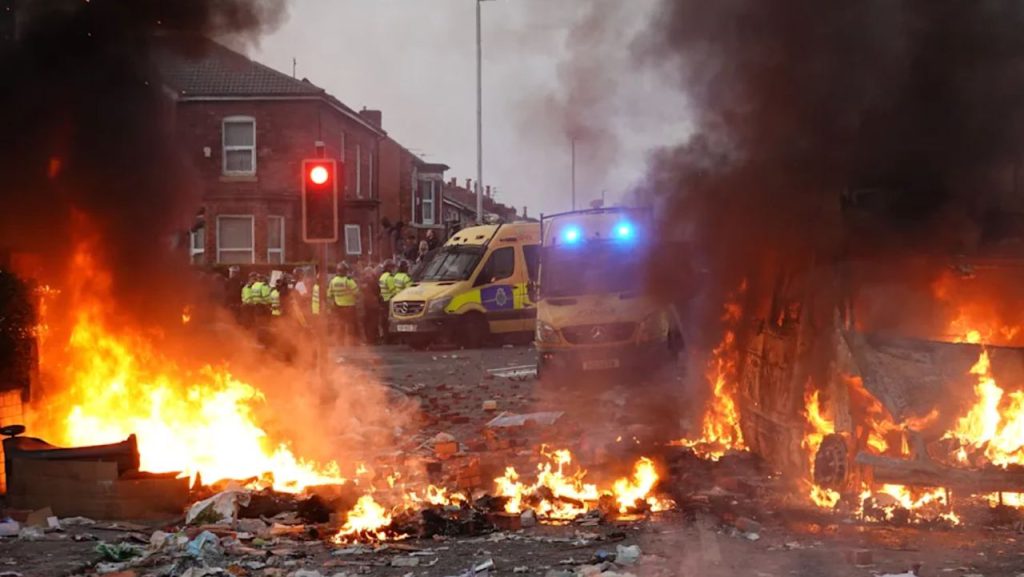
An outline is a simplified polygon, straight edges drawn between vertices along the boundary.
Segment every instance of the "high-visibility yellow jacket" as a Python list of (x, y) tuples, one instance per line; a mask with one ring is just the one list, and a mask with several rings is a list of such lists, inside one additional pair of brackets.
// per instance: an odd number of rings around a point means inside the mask
[(252, 289), (250, 284), (246, 284), (242, 287), (241, 294), (241, 298), (242, 304), (248, 305), (252, 304)]
[(396, 293), (395, 288), (394, 275), (386, 270), (378, 279), (379, 284), (381, 299), (385, 301), (390, 301)]
[(319, 315), (320, 313), (321, 300), (320, 299), (320, 288), (319, 283), (313, 284), (312, 293), (312, 315)]
[(355, 307), (358, 293), (358, 286), (352, 278), (347, 276), (336, 275), (331, 279), (328, 290), (328, 297), (333, 300), (334, 305), (338, 307)]
[(269, 302), (271, 310), (273, 316), (281, 316), (282, 312), (280, 294), (279, 290), (275, 288), (270, 291)]
[(394, 274), (392, 278), (393, 280), (394, 291), (392, 295), (393, 297), (412, 284), (412, 279), (407, 273), (399, 272)]
[(262, 281), (252, 283), (251, 290), (250, 304), (261, 305), (270, 305), (270, 297), (271, 287), (266, 283)]

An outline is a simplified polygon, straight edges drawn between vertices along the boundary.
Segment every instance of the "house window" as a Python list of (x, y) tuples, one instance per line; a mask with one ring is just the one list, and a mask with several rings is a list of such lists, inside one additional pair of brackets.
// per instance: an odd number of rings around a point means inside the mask
[(423, 181), (424, 187), (423, 186), (421, 209), (422, 207), (422, 223), (426, 225), (433, 225), (435, 221), (435, 181)]
[(194, 265), (200, 265), (204, 263), (205, 249), (205, 226), (196, 229), (190, 232), (190, 262)]
[(361, 233), (359, 225), (346, 224), (344, 228), (345, 234), (345, 239), (346, 255), (362, 255), (361, 238)]
[(250, 215), (240, 215), (236, 216), (217, 216), (217, 262), (227, 264), (247, 264), (255, 262), (254, 255), (254, 218)]
[(283, 264), (285, 251), (285, 220), (283, 216), (268, 216), (268, 229), (267, 245), (268, 249), (267, 256), (267, 262), (274, 264)]
[(250, 175), (256, 173), (255, 118), (235, 116), (226, 118), (223, 122), (222, 140), (223, 144), (223, 173), (231, 175)]
[(357, 198), (362, 198), (361, 160), (361, 145), (357, 144), (356, 147), (355, 173), (356, 183), (356, 194)]

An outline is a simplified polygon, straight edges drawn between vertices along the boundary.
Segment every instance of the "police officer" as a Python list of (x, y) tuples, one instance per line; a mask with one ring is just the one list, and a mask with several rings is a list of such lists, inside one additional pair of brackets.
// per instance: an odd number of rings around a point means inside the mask
[(381, 300), (385, 303), (389, 303), (395, 293), (394, 275), (395, 267), (394, 261), (389, 259), (383, 265), (384, 269), (378, 280), (380, 290)]
[(242, 286), (241, 291), (242, 315), (242, 321), (244, 325), (249, 326), (255, 321), (256, 311), (255, 303), (253, 299), (253, 286), (258, 280), (258, 274), (255, 272), (251, 272), (248, 276), (248, 281)]
[(271, 288), (268, 283), (265, 276), (257, 273), (256, 281), (250, 287), (251, 293), (250, 300), (254, 308), (256, 318), (263, 319), (270, 315), (270, 298)]
[(359, 294), (357, 282), (351, 278), (348, 264), (343, 262), (337, 265), (337, 273), (330, 281), (328, 291), (328, 301), (334, 308), (339, 330), (342, 336), (342, 342), (346, 345), (352, 344), (352, 334), (355, 328), (357, 299)]
[(398, 266), (398, 272), (393, 275), (392, 280), (393, 280), (394, 292), (392, 296), (395, 296), (406, 288), (412, 284), (412, 277), (408, 274), (409, 270), (409, 263), (405, 260), (401, 260)]

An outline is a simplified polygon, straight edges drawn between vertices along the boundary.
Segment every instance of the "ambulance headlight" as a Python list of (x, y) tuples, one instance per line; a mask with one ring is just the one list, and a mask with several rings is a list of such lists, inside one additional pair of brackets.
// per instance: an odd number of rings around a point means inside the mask
[(536, 341), (539, 343), (556, 343), (560, 341), (558, 331), (552, 326), (550, 324), (543, 321), (538, 321), (536, 327)]
[(438, 315), (443, 314), (453, 298), (447, 297), (445, 298), (438, 299), (430, 302), (427, 307), (427, 315)]

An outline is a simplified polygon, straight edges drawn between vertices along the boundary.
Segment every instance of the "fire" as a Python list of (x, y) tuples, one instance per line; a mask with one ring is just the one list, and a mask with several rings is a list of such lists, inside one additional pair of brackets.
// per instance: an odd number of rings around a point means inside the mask
[(191, 307), (185, 306), (182, 311), (181, 316), (181, 320), (182, 324), (189, 324), (192, 318), (192, 314)]
[(118, 442), (133, 434), (137, 434), (142, 470), (153, 472), (181, 472), (192, 477), (200, 473), (205, 482), (260, 477), (278, 490), (296, 492), (307, 486), (343, 482), (337, 463), (320, 465), (298, 458), (285, 443), (270, 439), (258, 422), (254, 409), (265, 400), (263, 394), (250, 384), (240, 381), (224, 368), (208, 366), (195, 370), (184, 368), (161, 354), (160, 348), (142, 334), (113, 321), (111, 278), (101, 267), (86, 242), (77, 248), (72, 262), (74, 283), (64, 305), (71, 313), (71, 333), (67, 343), (45, 342), (47, 359), (60, 359), (60, 368), (53, 376), (60, 389), (42, 401), (51, 413), (37, 414), (32, 429), (36, 434), (62, 444), (77, 446)]
[(969, 371), (978, 379), (974, 389), (977, 400), (964, 417), (958, 419), (955, 428), (945, 436), (957, 440), (961, 445), (955, 454), (958, 461), (965, 464), (969, 463), (971, 452), (980, 451), (989, 462), (995, 465), (1005, 467), (1009, 465), (1024, 463), (1024, 391), (1014, 391), (1007, 394), (998, 384), (992, 372), (989, 352), (983, 349), (978, 360)]
[(735, 327), (742, 317), (742, 308), (737, 299), (746, 289), (745, 281), (732, 300), (724, 305), (722, 320), (727, 327), (722, 340), (713, 351), (705, 373), (706, 378), (711, 387), (710, 401), (702, 421), (701, 437), (695, 440), (683, 439), (672, 442), (671, 445), (690, 447), (697, 454), (703, 458), (717, 461), (731, 450), (745, 450), (745, 446), (736, 401), (738, 382), (738, 369), (739, 353), (737, 349)]
[(383, 541), (389, 537), (386, 529), (392, 524), (392, 515), (381, 505), (376, 502), (372, 495), (363, 495), (358, 500), (353, 508), (348, 514), (345, 523), (333, 538), (333, 542), (342, 544), (354, 541), (371, 540)]
[(538, 464), (537, 481), (530, 485), (524, 484), (514, 467), (507, 467), (503, 476), (495, 479), (497, 496), (507, 498), (505, 509), (507, 513), (520, 513), (528, 506), (533, 508), (539, 516), (550, 519), (569, 520), (596, 508), (602, 497), (611, 498), (620, 513), (628, 513), (640, 506), (645, 506), (654, 512), (666, 510), (674, 505), (671, 501), (659, 499), (651, 494), (658, 482), (659, 477), (652, 459), (642, 457), (635, 463), (632, 477), (617, 479), (609, 490), (599, 490), (596, 484), (583, 482), (588, 471), (578, 467), (572, 473), (568, 472), (573, 460), (571, 452), (567, 450), (550, 451), (541, 448), (546, 461)]
[[(834, 423), (823, 415), (817, 389), (805, 394), (805, 409), (804, 414), (808, 427), (808, 431), (802, 440), (801, 445), (807, 453), (809, 461), (808, 470), (813, 474), (815, 456), (825, 437), (835, 433)], [(818, 486), (812, 482), (808, 482), (809, 488), (808, 496), (813, 503), (819, 507), (831, 509), (840, 501), (840, 494), (835, 490)]]
[(873, 513), (885, 520), (893, 520), (900, 509), (910, 512), (912, 522), (932, 518), (942, 519), (954, 525), (960, 524), (960, 518), (953, 512), (947, 510), (949, 506), (946, 492), (943, 488), (929, 489), (912, 489), (902, 485), (885, 484), (873, 492), (865, 486), (861, 493), (860, 500), (866, 506), (862, 513), (866, 511), (869, 500), (874, 502)]

